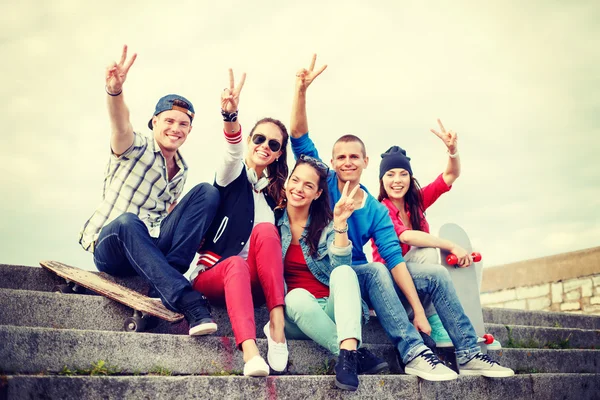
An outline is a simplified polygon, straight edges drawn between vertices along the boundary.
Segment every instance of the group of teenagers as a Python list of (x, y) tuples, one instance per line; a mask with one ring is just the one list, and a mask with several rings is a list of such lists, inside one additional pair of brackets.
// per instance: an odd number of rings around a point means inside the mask
[[(189, 335), (206, 335), (217, 331), (209, 303), (226, 305), (237, 347), (243, 352), (245, 376), (261, 376), (284, 371), (288, 363), (288, 339), (311, 339), (338, 357), (335, 368), (336, 384), (340, 389), (357, 390), (359, 383), (358, 375), (377, 373), (388, 367), (387, 363), (363, 347), (362, 328), (372, 309), (395, 348), (405, 373), (436, 381), (457, 379), (458, 375), (443, 364), (425, 343), (421, 332), (454, 345), (461, 374), (503, 377), (515, 374), (482, 353), (474, 329), (460, 303), (446, 268), (438, 263), (438, 248), (457, 254), (459, 267), (469, 267), (472, 257), (458, 245), (430, 234), (424, 211), (452, 186), (460, 171), (456, 132), (446, 131), (441, 122), (434, 132), (447, 146), (448, 160), (447, 169), (428, 185), (420, 188), (405, 150), (395, 145), (383, 154), (379, 167), (380, 191), (376, 199), (359, 181), (369, 161), (363, 141), (355, 135), (344, 135), (334, 143), (330, 167), (322, 161), (309, 133), (306, 106), (307, 89), (327, 66), (315, 69), (316, 55), (308, 68), (297, 72), (289, 132), (277, 118), (262, 118), (244, 135), (238, 114), (245, 73), (236, 85), (233, 72), (229, 69), (229, 86), (222, 91), (220, 103), (225, 151), (216, 169), (214, 184), (200, 183), (181, 197), (189, 168), (178, 150), (191, 132), (195, 113), (192, 103), (182, 96), (170, 94), (160, 99), (147, 126), (154, 132), (152, 137), (133, 131), (122, 87), (137, 56), (128, 57), (125, 45), (120, 60), (106, 68), (106, 96), (111, 125), (111, 154), (105, 174), (102, 202), (82, 229), (79, 240), (83, 248), (93, 253), (97, 269), (115, 276), (141, 275), (150, 285), (151, 296), (158, 297), (168, 309), (182, 313), (189, 324)], [(270, 320), (263, 328), (268, 344), (267, 361), (261, 356), (256, 342), (255, 307), (266, 303)], [(296, 161), (289, 174), (287, 160), (289, 141)], [(362, 248), (371, 240), (374, 260), (369, 262)], [(196, 266), (187, 279), (185, 275), (197, 255)]]

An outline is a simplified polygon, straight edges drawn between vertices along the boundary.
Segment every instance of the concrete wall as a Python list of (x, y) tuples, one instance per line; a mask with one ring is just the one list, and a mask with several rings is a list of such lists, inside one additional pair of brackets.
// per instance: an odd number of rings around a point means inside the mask
[(514, 263), (496, 267), (484, 269), (481, 295), (482, 305), (489, 307), (568, 312), (581, 314), (600, 315), (600, 247)]

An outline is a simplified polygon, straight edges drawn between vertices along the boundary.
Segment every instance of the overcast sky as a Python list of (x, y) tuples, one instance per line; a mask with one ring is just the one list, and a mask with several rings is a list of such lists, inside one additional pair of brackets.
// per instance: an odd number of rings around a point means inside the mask
[(440, 117), (447, 128), (458, 132), (463, 173), (451, 190), (427, 212), (433, 233), (445, 222), (457, 222), (468, 231), (476, 248), (482, 252), (486, 267), (600, 245), (600, 7), (597, 1), (454, 1), (412, 2), (406, 1), (282, 2), (124, 1), (76, 2), (7, 1), (0, 3), (0, 47), (3, 81), (0, 87), (0, 114), (5, 124), (0, 146), (3, 220), (0, 226), (0, 263), (35, 265), (42, 259), (55, 259), (87, 269), (94, 268), (92, 258), (77, 242), (78, 232), (100, 201), (103, 174), (109, 153), (109, 127), (104, 94), (104, 69), (109, 62), (119, 59), (123, 43), (139, 55), (125, 84), (124, 93), (135, 131), (150, 133), (146, 125), (158, 98), (167, 93), (180, 93), (192, 101), (197, 112), (193, 131), (181, 151), (190, 166), (187, 189), (200, 181), (213, 181), (215, 164), (223, 152), (219, 95), (228, 82), (227, 67), (248, 74), (240, 104), (240, 121), (247, 130), (264, 115), (279, 118), (288, 125), (296, 69), (307, 66), (313, 52), (329, 67), (308, 90), (308, 112), (311, 135), (323, 157), (329, 161), (332, 144), (342, 134), (353, 133), (364, 139), (371, 162), (364, 174), (364, 182), (376, 196), (379, 155), (393, 144), (406, 148), (416, 177), (425, 185), (443, 171), (447, 161), (444, 144), (429, 131)]

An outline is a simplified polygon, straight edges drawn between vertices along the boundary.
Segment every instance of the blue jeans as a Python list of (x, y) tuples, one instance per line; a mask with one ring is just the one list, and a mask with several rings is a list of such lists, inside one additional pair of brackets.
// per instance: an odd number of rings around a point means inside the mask
[(290, 291), (285, 298), (285, 312), (286, 316), (285, 333), (287, 339), (311, 339), (327, 349), (335, 355), (339, 355), (341, 341), (348, 339), (357, 339), (359, 348), (362, 340), (361, 333), (362, 308), (360, 290), (357, 277), (352, 268), (346, 265), (342, 265), (335, 268), (330, 276), (330, 293), (329, 297), (318, 299), (304, 288), (297, 288)]
[(410, 320), (397, 292), (391, 275), (386, 266), (380, 263), (374, 262), (365, 264), (352, 266), (357, 275), (363, 298), (375, 311), (381, 325), (399, 352), (404, 364), (409, 362), (423, 351), (428, 349), (424, 344), (420, 335)]
[(200, 293), (192, 289), (190, 282), (183, 274), (187, 271), (199, 246), (215, 215), (219, 205), (220, 197), (218, 190), (210, 184), (204, 183), (196, 186), (181, 200), (173, 210), (161, 223), (159, 238), (152, 238), (145, 224), (134, 213), (125, 213), (102, 228), (96, 243), (94, 254), (94, 261), (98, 270), (116, 276), (142, 276), (155, 288), (165, 306), (174, 311), (179, 311), (176, 303), (184, 297), (186, 303), (202, 298)]
[[(458, 298), (447, 268), (438, 264), (429, 264), (407, 263), (408, 270), (413, 279), (418, 295), (423, 303), (432, 302), (438, 315), (454, 344), (458, 363), (463, 364), (467, 362), (481, 350), (477, 343), (477, 335)], [(410, 315), (412, 315), (412, 309), (398, 286), (394, 285), (398, 295)]]

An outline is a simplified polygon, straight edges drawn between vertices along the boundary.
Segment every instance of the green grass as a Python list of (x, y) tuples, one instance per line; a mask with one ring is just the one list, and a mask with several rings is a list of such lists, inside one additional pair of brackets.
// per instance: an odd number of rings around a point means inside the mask
[(100, 360), (91, 364), (91, 368), (82, 368), (84, 369), (76, 368), (71, 369), (65, 365), (59, 373), (59, 375), (71, 376), (78, 375), (103, 376), (113, 375), (117, 375), (121, 374), (121, 369), (115, 366), (108, 365), (104, 360)]

